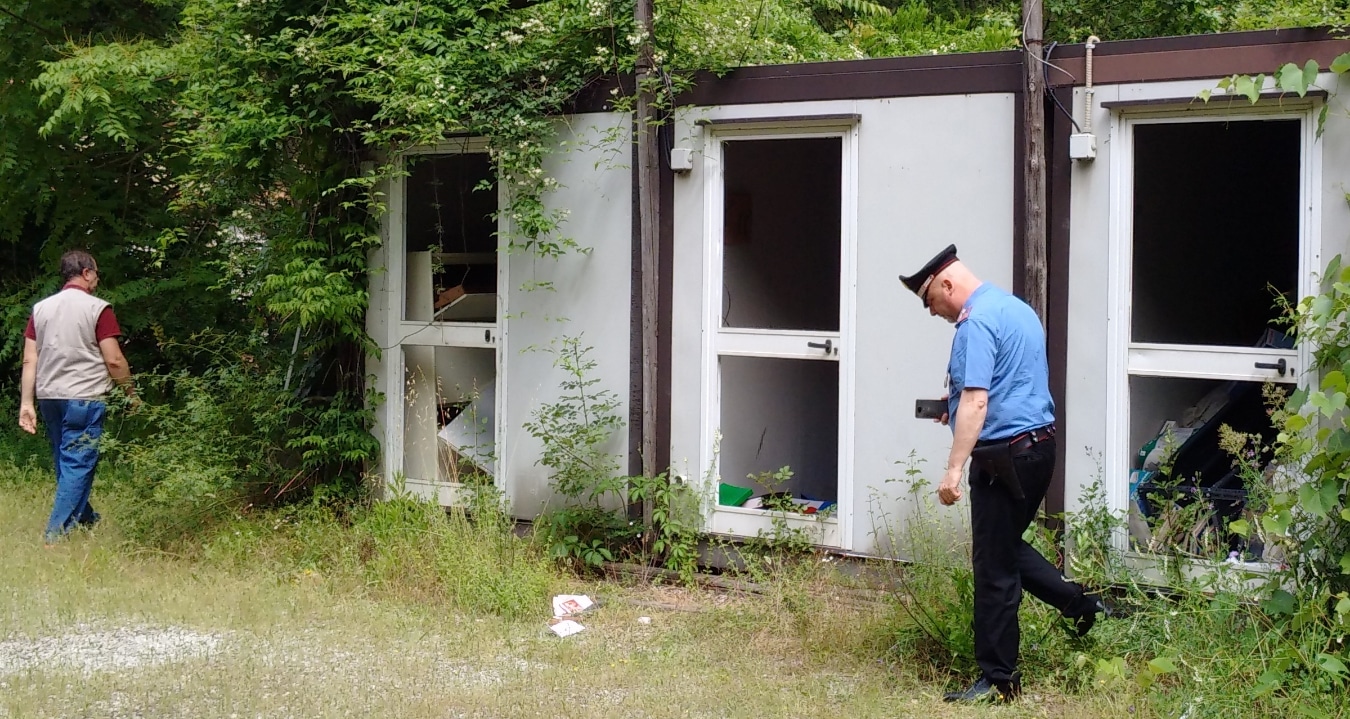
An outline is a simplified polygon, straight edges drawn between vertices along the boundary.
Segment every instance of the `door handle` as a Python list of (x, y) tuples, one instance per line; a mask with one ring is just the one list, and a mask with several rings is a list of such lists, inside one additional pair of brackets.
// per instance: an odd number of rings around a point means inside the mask
[(1270, 369), (1277, 370), (1280, 377), (1285, 376), (1288, 368), (1287, 363), (1285, 358), (1280, 358), (1277, 362), (1271, 363), (1256, 362), (1255, 367), (1259, 369)]
[(826, 354), (831, 354), (833, 345), (831, 340), (827, 339), (823, 343), (811, 342), (807, 342), (807, 346), (811, 348), (822, 349), (824, 350)]

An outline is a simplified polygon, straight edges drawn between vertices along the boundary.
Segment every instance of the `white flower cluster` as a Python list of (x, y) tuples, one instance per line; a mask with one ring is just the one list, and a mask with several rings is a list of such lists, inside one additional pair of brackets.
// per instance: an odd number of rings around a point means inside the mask
[(509, 30), (502, 33), (502, 38), (509, 44), (515, 45), (519, 44), (524, 40), (524, 36), (518, 33)]
[(547, 32), (548, 28), (541, 20), (535, 17), (531, 17), (522, 22), (521, 26), (521, 30), (526, 33), (537, 32)]
[(587, 9), (591, 17), (599, 17), (607, 11), (607, 3), (603, 0), (588, 0), (587, 5)]

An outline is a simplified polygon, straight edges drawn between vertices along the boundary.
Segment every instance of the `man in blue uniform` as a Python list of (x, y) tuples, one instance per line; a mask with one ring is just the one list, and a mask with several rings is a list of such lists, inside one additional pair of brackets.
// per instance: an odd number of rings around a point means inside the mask
[(962, 499), (961, 479), (967, 459), (974, 457), (970, 476), (975, 652), (982, 675), (968, 690), (946, 694), (946, 701), (1011, 701), (1020, 694), (1018, 610), (1024, 588), (1068, 617), (1082, 637), (1106, 608), (1100, 599), (1066, 577), (1021, 537), (1035, 517), (1055, 469), (1054, 404), (1050, 394), (1044, 333), (1037, 315), (1026, 303), (998, 288), (980, 281), (957, 257), (954, 244), (943, 250), (914, 275), (899, 279), (920, 297), (929, 312), (957, 325), (948, 367), (948, 413), (938, 421), (952, 426), (954, 439), (937, 497), (944, 506)]

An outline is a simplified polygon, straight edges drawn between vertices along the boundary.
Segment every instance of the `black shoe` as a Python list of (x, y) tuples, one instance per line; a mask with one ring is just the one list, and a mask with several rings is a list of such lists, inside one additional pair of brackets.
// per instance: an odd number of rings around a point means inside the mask
[(1094, 627), (1099, 615), (1105, 618), (1110, 618), (1113, 614), (1111, 607), (1099, 596), (1085, 595), (1085, 599), (1089, 600), (1092, 606), (1090, 610), (1074, 617), (1069, 617), (1077, 637), (1082, 638)]
[(1014, 701), (1021, 693), (1020, 681), (1014, 680), (1007, 682), (995, 682), (983, 676), (973, 685), (964, 691), (944, 694), (944, 702), (976, 703), (981, 702), (1006, 703)]

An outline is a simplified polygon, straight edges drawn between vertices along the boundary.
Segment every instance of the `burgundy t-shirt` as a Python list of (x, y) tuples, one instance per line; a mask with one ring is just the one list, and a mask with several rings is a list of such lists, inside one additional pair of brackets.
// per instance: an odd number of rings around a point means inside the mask
[[(97, 321), (95, 331), (97, 343), (110, 337), (119, 337), (123, 334), (111, 306), (103, 308)], [(25, 338), (37, 341), (34, 320), (30, 314), (24, 334)], [(88, 293), (86, 289), (75, 284), (67, 284), (62, 289), (76, 289)]]

